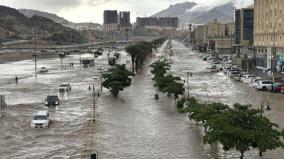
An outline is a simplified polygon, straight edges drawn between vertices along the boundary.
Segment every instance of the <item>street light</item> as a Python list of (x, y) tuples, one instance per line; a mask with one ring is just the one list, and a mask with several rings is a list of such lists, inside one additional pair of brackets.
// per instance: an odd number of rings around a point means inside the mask
[(276, 46), (275, 42), (276, 44), (276, 24), (273, 28), (273, 38), (274, 36), (273, 41), (273, 46), (271, 58), (271, 70), (272, 74), (273, 82), (275, 81), (274, 72), (275, 72), (275, 68), (273, 64), (274, 60), (274, 56), (275, 58), (277, 51)]
[(187, 73), (187, 96), (189, 99), (189, 76), (192, 76), (192, 73), (188, 72)]

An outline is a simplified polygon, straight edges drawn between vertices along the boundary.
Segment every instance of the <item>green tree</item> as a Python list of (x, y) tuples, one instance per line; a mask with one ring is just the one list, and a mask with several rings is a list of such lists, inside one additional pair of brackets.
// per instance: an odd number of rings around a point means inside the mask
[(138, 55), (140, 52), (140, 50), (138, 46), (136, 45), (131, 45), (125, 48), (125, 49), (127, 53), (131, 56), (132, 67), (132, 71), (134, 74), (135, 70), (135, 64), (134, 66), (135, 62), (135, 59)]
[(241, 154), (240, 158), (243, 159), (245, 151), (248, 151), (251, 147), (258, 148), (263, 152), (264, 151), (274, 149), (283, 146), (281, 139), (281, 132), (273, 128), (277, 126), (276, 124), (270, 122), (267, 118), (263, 118), (259, 116), (259, 110), (251, 109), (251, 105), (245, 105), (235, 104), (233, 109), (229, 109), (212, 118), (207, 121), (209, 128), (204, 137), (204, 141), (207, 143), (214, 143), (218, 141), (223, 145), (224, 150), (228, 150), (234, 148), (240, 152)]
[(105, 79), (102, 84), (105, 88), (109, 89), (113, 96), (116, 97), (118, 96), (119, 92), (124, 90), (124, 88), (129, 87), (131, 84), (132, 79), (129, 77), (134, 76), (134, 73), (131, 72), (127, 70), (124, 64), (122, 65), (115, 65), (113, 68), (109, 69), (108, 73), (103, 75), (104, 80)]
[(125, 48), (125, 50), (131, 57), (132, 65), (132, 69), (133, 73), (136, 69), (136, 71), (140, 68), (142, 67), (144, 60), (152, 54), (152, 50), (153, 46), (152, 43), (146, 42), (141, 42), (129, 46)]
[(182, 83), (180, 83), (174, 80), (172, 80), (165, 89), (165, 91), (169, 94), (173, 95), (176, 101), (176, 99), (177, 99), (179, 95), (183, 95), (185, 90), (184, 88), (184, 84)]
[(156, 76), (152, 79), (155, 80), (157, 79), (155, 78), (162, 77), (166, 74), (169, 69), (170, 71), (170, 64), (167, 62), (157, 61), (151, 64), (152, 69), (151, 72), (151, 73), (155, 75)]

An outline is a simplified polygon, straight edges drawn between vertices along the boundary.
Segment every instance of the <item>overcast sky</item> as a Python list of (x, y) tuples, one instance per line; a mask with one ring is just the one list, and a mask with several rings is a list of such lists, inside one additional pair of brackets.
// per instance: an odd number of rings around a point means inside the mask
[[(133, 23), (137, 16), (149, 16), (155, 13), (167, 8), (170, 4), (174, 4), (180, 2), (184, 2), (187, 0), (0, 0), (0, 4), (19, 9), (19, 8), (32, 9), (54, 13), (65, 18), (66, 19), (73, 22), (92, 22), (103, 23), (103, 10), (110, 9), (118, 10), (123, 11), (131, 11), (131, 19)], [(230, 1), (233, 1), (238, 7), (242, 7), (253, 2), (253, 0), (188, 0), (188, 1), (195, 2), (201, 5), (214, 6), (226, 3)]]

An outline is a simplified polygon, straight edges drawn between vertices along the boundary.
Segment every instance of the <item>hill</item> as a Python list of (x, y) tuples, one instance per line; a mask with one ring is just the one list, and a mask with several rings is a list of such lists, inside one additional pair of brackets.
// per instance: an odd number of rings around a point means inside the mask
[(158, 17), (177, 16), (179, 19), (180, 25), (184, 23), (189, 22), (195, 24), (204, 24), (208, 22), (215, 20), (213, 19), (218, 19), (218, 21), (223, 22), (231, 22), (234, 18), (234, 12), (236, 8), (232, 2), (219, 6), (210, 8), (211, 7), (208, 7), (200, 6), (193, 2), (186, 2), (182, 3), (178, 3), (173, 5), (171, 5), (166, 9), (153, 15), (153, 17)]
[(0, 5), (0, 32), (1, 40), (4, 41), (19, 39), (31, 39), (34, 32), (38, 37), (38, 38), (47, 40), (51, 40), (55, 42), (81, 42), (85, 39), (75, 30), (64, 26), (48, 18), (35, 15), (31, 17), (27, 17), (16, 9)]
[(58, 15), (51, 13), (36, 10), (26, 9), (18, 9), (18, 11), (19, 11), (29, 18), (36, 15), (37, 16), (39, 16), (47, 18), (53, 20), (53, 21), (58, 23), (66, 27), (69, 27), (78, 30), (99, 30), (101, 26), (100, 24), (94, 23), (74, 23), (67, 20), (62, 17), (59, 17)]

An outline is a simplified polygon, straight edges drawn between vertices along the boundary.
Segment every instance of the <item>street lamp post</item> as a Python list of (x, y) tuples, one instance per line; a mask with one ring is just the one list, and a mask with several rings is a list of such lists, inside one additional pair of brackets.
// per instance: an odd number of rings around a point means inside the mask
[(273, 46), (271, 60), (271, 68), (273, 83), (275, 80), (275, 75), (274, 77), (275, 72), (275, 68), (273, 64), (274, 60), (274, 58), (276, 55), (277, 50), (276, 49), (276, 43), (275, 45), (276, 41), (276, 30), (275, 32), (276, 28), (276, 25), (273, 29), (273, 38), (274, 36), (273, 41)]
[[(267, 111), (271, 110), (270, 105), (268, 100), (265, 100), (261, 101), (261, 108), (260, 117), (263, 118), (264, 107), (266, 104), (266, 109)], [(263, 156), (263, 153), (261, 149), (259, 152), (259, 156)]]
[(187, 96), (189, 99), (189, 76), (192, 76), (192, 73), (188, 72), (187, 73)]
[(35, 76), (37, 79), (37, 47), (36, 34), (35, 30), (32, 28), (33, 35), (34, 41), (34, 55), (35, 69)]

